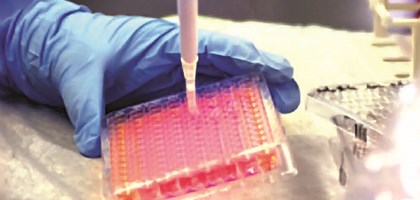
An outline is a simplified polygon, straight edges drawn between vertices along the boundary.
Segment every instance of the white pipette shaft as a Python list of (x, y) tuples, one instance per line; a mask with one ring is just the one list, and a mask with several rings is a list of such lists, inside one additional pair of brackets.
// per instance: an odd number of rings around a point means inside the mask
[(197, 27), (198, 5), (198, 0), (177, 0), (178, 12), (180, 24), (180, 38), (181, 58), (184, 75), (186, 82), (187, 95), (189, 108), (196, 109), (196, 99), (195, 86), (196, 70), (198, 58), (197, 54), (198, 52), (198, 34)]

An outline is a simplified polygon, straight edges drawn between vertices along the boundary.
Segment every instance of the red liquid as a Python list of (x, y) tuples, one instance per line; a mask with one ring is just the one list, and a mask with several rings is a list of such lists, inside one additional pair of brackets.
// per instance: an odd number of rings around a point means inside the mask
[(197, 94), (198, 106), (200, 110), (200, 115), (193, 115), (189, 113), (185, 97), (169, 97), (164, 101), (149, 103), (139, 106), (129, 114), (129, 119), (122, 117), (109, 120), (111, 179), (112, 190), (116, 191), (125, 187), (133, 182), (139, 183), (160, 180), (164, 180), (148, 186), (141, 186), (130, 191), (117, 195), (118, 199), (130, 200), (135, 199), (149, 200), (161, 196), (168, 198), (218, 185), (228, 182), (270, 171), (279, 167), (279, 155), (276, 148), (264, 149), (250, 153), (246, 156), (237, 156), (247, 150), (257, 148), (263, 145), (272, 143), (272, 134), (282, 134), (272, 132), (265, 111), (257, 80), (250, 79), (238, 85), (234, 83), (224, 87), (222, 92), (214, 88)]
[(208, 181), (207, 180), (206, 174), (204, 170), (197, 170), (191, 177), (192, 183), (194, 186), (195, 187), (204, 187), (206, 186)]
[(157, 198), (159, 190), (159, 185), (156, 183), (155, 183), (151, 185), (151, 186), (139, 188), (138, 190), (139, 196), (141, 200), (153, 200)]
[(190, 176), (186, 176), (184, 177), (180, 177), (179, 182), (182, 190), (186, 191), (187, 192), (191, 192), (196, 190), (197, 189), (197, 185), (193, 180), (194, 178)]
[(223, 182), (225, 178), (223, 173), (224, 171), (225, 165), (221, 164), (216, 165), (212, 166), (210, 170), (206, 173), (207, 181), (207, 186), (214, 186), (219, 184)]
[(239, 159), (238, 160), (238, 166), (240, 171), (245, 177), (255, 175), (261, 173), (261, 170), (259, 166), (258, 161), (253, 155), (252, 157), (248, 158), (242, 157)]
[(173, 197), (177, 195), (177, 193), (180, 193), (180, 188), (178, 187), (178, 183), (177, 179), (173, 179), (168, 181), (163, 181), (159, 183), (160, 187), (160, 191), (163, 196), (168, 198), (169, 197)]
[(240, 177), (239, 176), (237, 171), (236, 166), (235, 164), (226, 164), (224, 167), (223, 172), (222, 170), (223, 175), (222, 176), (224, 180), (228, 182), (236, 180)]

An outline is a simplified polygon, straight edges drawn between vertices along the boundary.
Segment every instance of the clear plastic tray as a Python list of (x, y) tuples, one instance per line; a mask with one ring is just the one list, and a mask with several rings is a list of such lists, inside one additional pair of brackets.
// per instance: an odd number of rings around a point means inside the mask
[(347, 132), (351, 134), (351, 136), (364, 142), (369, 146), (377, 145), (378, 139), (382, 139), (386, 131), (395, 120), (396, 114), (399, 108), (398, 95), (400, 89), (408, 84), (408, 82), (400, 81), (392, 81), (394, 82), (374, 83), (365, 83), (350, 85), (346, 84), (321, 87), (313, 90), (308, 94), (308, 98), (306, 102), (306, 109), (309, 111), (329, 120), (342, 128)]
[(184, 198), (194, 199), (206, 197), (241, 186), (246, 186), (248, 179), (274, 180), (286, 176), (294, 176), (297, 172), (292, 161), (285, 135), (279, 116), (275, 110), (269, 91), (263, 78), (259, 74), (228, 79), (218, 83), (197, 88), (197, 101), (199, 114), (189, 114), (185, 92), (124, 109), (107, 115), (107, 122), (108, 128), (102, 135), (103, 142), (102, 148), (105, 165), (104, 177), (105, 183), (105, 196), (123, 200), (136, 199), (146, 200), (153, 199)]
[(343, 186), (348, 185), (356, 175), (368, 173), (365, 164), (367, 156), (378, 149), (383, 148), (392, 142), (389, 133), (396, 120), (397, 115), (399, 108), (399, 100), (398, 96), (400, 89), (410, 83), (405, 81), (391, 81), (380, 83), (363, 83), (350, 85), (346, 84), (320, 87), (310, 92), (306, 102), (306, 109), (332, 122), (337, 128), (337, 137), (330, 140), (330, 145), (335, 161), (339, 168), (340, 182)]

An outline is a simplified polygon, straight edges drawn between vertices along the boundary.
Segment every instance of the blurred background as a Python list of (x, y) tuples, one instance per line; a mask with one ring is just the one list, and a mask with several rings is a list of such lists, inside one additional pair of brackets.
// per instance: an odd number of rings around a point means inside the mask
[[(372, 28), (372, 19), (367, 0), (272, 0), (200, 0), (200, 5), (199, 7), (201, 15), (240, 21), (251, 20), (282, 23), (294, 25), (296, 24), (303, 25), (313, 24), (341, 29), (360, 31), (370, 31)], [(161, 17), (176, 14), (176, 0), (72, 0), (76, 3), (86, 5), (94, 11), (114, 15), (137, 15), (155, 17)], [(395, 1), (412, 1), (410, 0), (392, 0)]]

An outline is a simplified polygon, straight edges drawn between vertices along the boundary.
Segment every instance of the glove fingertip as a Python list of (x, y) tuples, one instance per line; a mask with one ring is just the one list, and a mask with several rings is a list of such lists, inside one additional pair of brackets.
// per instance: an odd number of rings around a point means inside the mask
[(100, 137), (88, 138), (90, 139), (85, 140), (81, 140), (77, 138), (78, 137), (76, 136), (80, 134), (76, 134), (75, 138), (76, 144), (78, 148), (80, 153), (84, 156), (90, 158), (97, 158), (101, 157), (101, 144)]
[(296, 110), (299, 106), (301, 101), (300, 90), (298, 85), (296, 81), (292, 79), (290, 80), (281, 84), (271, 85), (270, 85), (269, 89), (272, 96), (273, 102), (276, 108), (279, 112), (283, 114), (287, 114), (292, 112)]

